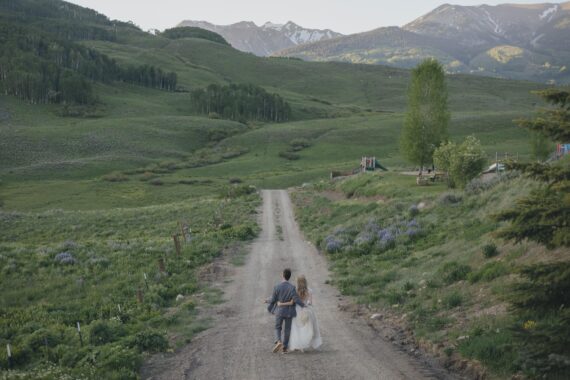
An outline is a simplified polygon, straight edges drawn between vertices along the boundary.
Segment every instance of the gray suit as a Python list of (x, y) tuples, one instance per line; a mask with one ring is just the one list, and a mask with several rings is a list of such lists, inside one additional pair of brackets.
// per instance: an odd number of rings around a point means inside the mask
[[(271, 298), (269, 302), (268, 311), (276, 315), (275, 333), (277, 341), (282, 341), (284, 348), (287, 348), (289, 340), (291, 328), (292, 318), (296, 317), (296, 313), (295, 304), (288, 306), (277, 306), (277, 302), (288, 302), (292, 300), (301, 307), (306, 307), (298, 295), (294, 286), (287, 281), (284, 281), (275, 287)], [(283, 323), (285, 323), (284, 339), (281, 339)]]

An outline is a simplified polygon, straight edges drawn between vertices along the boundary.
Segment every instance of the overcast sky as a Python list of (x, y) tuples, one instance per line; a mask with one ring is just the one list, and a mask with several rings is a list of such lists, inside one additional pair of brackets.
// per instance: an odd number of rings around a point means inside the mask
[[(290, 20), (304, 27), (323, 29), (327, 28), (346, 34), (361, 32), (384, 26), (403, 25), (446, 2), (463, 5), (480, 5), (482, 1), (464, 0), (449, 1), (443, 0), (284, 0), (277, 1), (270, 0), (68, 0), (71, 2), (94, 9), (114, 19), (125, 21), (132, 21), (144, 30), (153, 29), (163, 30), (174, 26), (184, 19), (201, 20), (223, 25), (243, 21), (254, 21), (258, 26), (268, 21), (276, 23), (284, 23)], [(484, 3), (493, 5), (503, 3), (539, 3), (544, 1), (536, 0), (505, 0), (501, 1), (489, 0)], [(555, 3), (564, 2), (555, 0), (548, 2)]]

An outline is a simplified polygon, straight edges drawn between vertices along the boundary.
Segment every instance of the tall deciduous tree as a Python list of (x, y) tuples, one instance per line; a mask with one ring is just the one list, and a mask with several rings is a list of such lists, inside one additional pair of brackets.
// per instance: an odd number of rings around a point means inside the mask
[(433, 153), (437, 146), (446, 139), (450, 116), (447, 105), (448, 95), (443, 68), (439, 62), (433, 59), (427, 59), (418, 65), (412, 72), (412, 76), (408, 94), (408, 108), (401, 136), (401, 150), (405, 158), (411, 162), (420, 166), (420, 170), (433, 162)]

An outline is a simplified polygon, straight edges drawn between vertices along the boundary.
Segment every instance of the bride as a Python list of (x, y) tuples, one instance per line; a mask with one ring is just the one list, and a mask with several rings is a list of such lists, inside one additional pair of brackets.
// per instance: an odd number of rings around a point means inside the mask
[[(297, 293), (307, 307), (301, 307), (296, 304), (296, 310), (297, 316), (293, 318), (289, 344), (290, 351), (299, 350), (303, 351), (310, 348), (316, 349), (321, 346), (322, 341), (315, 312), (312, 307), (313, 301), (312, 291), (308, 287), (305, 275), (300, 275), (297, 279)], [(294, 304), (293, 300), (283, 303), (279, 302), (277, 306), (289, 306)]]

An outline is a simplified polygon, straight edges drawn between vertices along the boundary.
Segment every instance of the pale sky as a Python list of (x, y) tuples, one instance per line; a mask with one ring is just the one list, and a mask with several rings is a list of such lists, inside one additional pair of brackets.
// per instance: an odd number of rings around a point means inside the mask
[(163, 30), (174, 26), (185, 19), (208, 21), (215, 24), (225, 25), (241, 21), (254, 21), (258, 26), (268, 21), (276, 23), (284, 23), (290, 20), (304, 27), (323, 29), (328, 28), (344, 34), (358, 33), (384, 26), (401, 26), (447, 2), (462, 5), (479, 5), (483, 3), (493, 5), (504, 3), (539, 3), (543, 2), (560, 3), (565, 1), (515, 0), (489, 0), (485, 1), (469, 0), (390, 0), (283, 0), (277, 1), (265, 0), (86, 0), (67, 0), (73, 3), (97, 10), (111, 18), (123, 21), (132, 21), (144, 30), (155, 29)]

